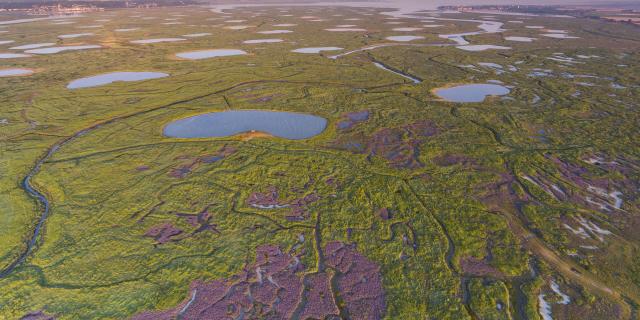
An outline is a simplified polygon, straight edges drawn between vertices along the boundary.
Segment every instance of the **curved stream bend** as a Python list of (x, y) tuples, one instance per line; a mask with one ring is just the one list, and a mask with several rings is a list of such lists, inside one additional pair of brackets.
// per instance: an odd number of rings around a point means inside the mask
[(33, 168), (22, 181), (21, 186), (28, 194), (30, 196), (34, 198), (43, 206), (42, 213), (31, 237), (27, 243), (27, 248), (7, 267), (3, 270), (0, 271), (0, 279), (7, 277), (12, 272), (25, 261), (37, 243), (41, 231), (50, 211), (50, 204), (45, 195), (32, 186), (31, 181), (32, 177), (39, 173), (43, 163), (44, 163), (62, 146), (72, 141), (76, 138), (85, 134), (88, 132), (115, 121), (121, 118), (118, 117), (101, 123), (96, 124), (88, 128), (81, 130), (70, 136), (56, 143), (48, 149), (45, 155), (38, 160)]
[(33, 168), (22, 181), (21, 185), (26, 192), (32, 197), (36, 199), (43, 208), (42, 212), (35, 229), (27, 244), (27, 248), (20, 254), (18, 258), (14, 261), (6, 268), (0, 272), (0, 278), (6, 278), (13, 270), (24, 262), (36, 244), (39, 235), (50, 210), (50, 204), (46, 197), (31, 185), (31, 180), (33, 176), (39, 172), (43, 163), (48, 159), (64, 144), (78, 136), (85, 133), (85, 131), (81, 131), (76, 134), (57, 143), (52, 146), (43, 157), (38, 160)]

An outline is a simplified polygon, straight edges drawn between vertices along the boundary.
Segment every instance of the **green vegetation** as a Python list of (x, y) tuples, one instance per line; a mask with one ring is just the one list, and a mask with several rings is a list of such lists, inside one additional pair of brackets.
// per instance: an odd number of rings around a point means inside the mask
[[(94, 37), (58, 40), (58, 44), (99, 44), (105, 48), (5, 60), (7, 66), (35, 69), (33, 76), (0, 78), (0, 155), (0, 270), (5, 270), (24, 253), (44, 206), (26, 192), (21, 180), (35, 172), (30, 184), (47, 198), (51, 210), (27, 259), (0, 279), (0, 318), (15, 319), (40, 310), (59, 319), (123, 319), (148, 310), (170, 310), (188, 299), (192, 282), (229, 278), (254, 261), (256, 248), (268, 244), (299, 255), (308, 273), (321, 271), (321, 248), (331, 241), (356, 244), (356, 250), (380, 267), (388, 319), (539, 319), (538, 293), (545, 292), (553, 305), (554, 319), (568, 319), (579, 313), (585, 319), (632, 318), (640, 301), (639, 203), (640, 157), (637, 102), (640, 98), (640, 33), (637, 28), (593, 20), (529, 17), (524, 24), (506, 23), (508, 31), (467, 37), (475, 43), (511, 46), (512, 50), (469, 52), (450, 46), (389, 46), (328, 59), (332, 53), (298, 54), (289, 51), (304, 47), (333, 46), (354, 50), (385, 41), (392, 28), (428, 24), (404, 17), (405, 25), (394, 25), (375, 9), (295, 8), (286, 15), (278, 9), (238, 8), (225, 15), (197, 7), (118, 10), (73, 17), (74, 24), (58, 25), (43, 21), (8, 26), (2, 37), (22, 44), (53, 42), (58, 35), (94, 31)], [(183, 139), (163, 137), (162, 128), (171, 121), (198, 114), (233, 109), (252, 109), (302, 112), (325, 117), (329, 124), (323, 133), (306, 141), (246, 136)], [(506, 97), (489, 97), (482, 103), (458, 104), (439, 100), (431, 91), (436, 88), (461, 83), (484, 83), (497, 79), (512, 90)], [(156, 71), (171, 74), (166, 78), (72, 90), (65, 87), (73, 79), (114, 71)], [(440, 20), (441, 27), (408, 33), (426, 37), (412, 44), (451, 43), (437, 35), (477, 30), (477, 23)], [(248, 51), (249, 55), (192, 61), (176, 59), (175, 52), (232, 47)], [(525, 24), (569, 31), (580, 40), (546, 39)], [(131, 44), (129, 40), (175, 37), (204, 31), (213, 35), (148, 45)], [(549, 289), (549, 279), (557, 279), (573, 302), (563, 306)], [(252, 199), (274, 192), (281, 207), (266, 209), (253, 205)], [(372, 60), (424, 80), (419, 85), (372, 65)], [(369, 33), (322, 31), (338, 24), (356, 24)], [(290, 34), (262, 35), (255, 31), (286, 28), (272, 24), (295, 23)], [(275, 37), (285, 39), (284, 43), (244, 45), (243, 40)], [(506, 34), (540, 38), (530, 44), (503, 40)], [(339, 127), (353, 113), (367, 111), (368, 118)], [(242, 30), (224, 29), (232, 18), (252, 27)], [(480, 19), (478, 14), (441, 14), (446, 18)], [(150, 229), (180, 230), (163, 238)], [(315, 16), (328, 21), (309, 22), (301, 16)], [(482, 62), (502, 65), (498, 70), (477, 64)], [(126, 32), (114, 32), (119, 28), (140, 28)], [(98, 29), (78, 28), (102, 23)]]

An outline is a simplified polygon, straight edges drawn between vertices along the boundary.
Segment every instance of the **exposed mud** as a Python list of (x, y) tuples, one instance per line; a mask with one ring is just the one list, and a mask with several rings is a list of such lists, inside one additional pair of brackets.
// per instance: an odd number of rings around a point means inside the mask
[(398, 168), (417, 168), (425, 165), (419, 160), (419, 146), (429, 137), (436, 135), (439, 131), (436, 125), (432, 122), (428, 120), (423, 120), (399, 127), (381, 129), (368, 136), (358, 133), (354, 133), (338, 137), (338, 139), (331, 145), (335, 148), (368, 155), (368, 157), (382, 157), (391, 167)]
[(203, 319), (267, 319), (316, 318), (320, 319), (346, 317), (350, 319), (382, 319), (386, 308), (379, 267), (355, 250), (355, 247), (338, 242), (329, 242), (323, 250), (327, 270), (304, 274), (305, 268), (300, 261), (300, 256), (282, 252), (278, 246), (266, 245), (257, 248), (255, 262), (245, 266), (242, 271), (226, 279), (210, 281), (196, 281), (192, 283), (190, 293), (182, 303), (174, 308), (164, 311), (145, 311), (133, 317), (134, 320)]

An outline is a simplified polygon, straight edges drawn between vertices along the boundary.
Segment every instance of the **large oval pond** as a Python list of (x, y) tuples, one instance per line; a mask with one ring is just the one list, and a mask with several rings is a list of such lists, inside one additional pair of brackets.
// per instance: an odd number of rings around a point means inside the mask
[(68, 89), (74, 89), (100, 86), (120, 81), (127, 82), (138, 81), (161, 78), (169, 76), (168, 74), (159, 72), (111, 72), (113, 73), (108, 73), (79, 79), (71, 81), (67, 86)]
[(486, 96), (495, 95), (497, 96), (509, 94), (510, 90), (502, 85), (492, 84), (468, 84), (466, 85), (462, 85), (446, 88), (442, 88), (434, 90), (434, 93), (441, 98), (451, 102), (468, 103), (477, 102), (481, 102), (485, 100)]
[(288, 112), (249, 110), (234, 110), (230, 111), (208, 113), (182, 119), (169, 123), (163, 130), (164, 136), (179, 138), (195, 138), (226, 137), (248, 132), (263, 132), (277, 137), (294, 140), (306, 139), (318, 135), (326, 128), (327, 120), (321, 117), (307, 114)]

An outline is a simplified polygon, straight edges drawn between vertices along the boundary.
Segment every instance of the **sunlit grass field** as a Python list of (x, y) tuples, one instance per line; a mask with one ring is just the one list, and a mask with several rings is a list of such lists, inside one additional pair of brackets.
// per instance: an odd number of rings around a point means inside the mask
[[(189, 299), (192, 282), (231, 278), (256, 259), (256, 247), (273, 244), (300, 257), (306, 275), (322, 272), (322, 248), (332, 240), (350, 244), (378, 267), (384, 291), (385, 319), (542, 319), (541, 300), (550, 305), (554, 319), (629, 319), (637, 316), (640, 300), (639, 203), (640, 136), (638, 126), (640, 28), (585, 19), (441, 13), (391, 19), (382, 9), (305, 7), (293, 8), (240, 8), (218, 13), (204, 7), (120, 10), (91, 13), (79, 17), (3, 25), (0, 40), (14, 40), (0, 46), (0, 53), (22, 53), (13, 46), (50, 42), (65, 46), (93, 44), (103, 48), (0, 60), (0, 68), (34, 69), (34, 75), (0, 78), (0, 271), (0, 318), (16, 319), (39, 310), (58, 319), (124, 319), (147, 311), (172, 309)], [(210, 112), (257, 109), (311, 114), (328, 119), (326, 130), (311, 139), (298, 140), (248, 135), (213, 138), (167, 138), (162, 128), (177, 119)], [(509, 89), (507, 96), (488, 96), (480, 103), (452, 103), (438, 97), (433, 89), (473, 83), (497, 83)], [(116, 71), (151, 71), (168, 73), (169, 77), (71, 90), (65, 87), (71, 80)], [(438, 35), (478, 31), (479, 22), (447, 19), (501, 21), (505, 31), (468, 36), (469, 43), (510, 47), (504, 50), (466, 51)], [(302, 219), (289, 219), (291, 207), (263, 209), (250, 205), (250, 197), (277, 189), (279, 203), (298, 204), (304, 198)], [(243, 49), (247, 55), (195, 60), (177, 59), (175, 53), (206, 49)], [(28, 248), (45, 205), (24, 191), (23, 178), (31, 176), (31, 186), (46, 198), (51, 208), (32, 248)], [(168, 224), (181, 232), (162, 241), (149, 235), (151, 228)], [(202, 230), (185, 218), (207, 211), (212, 229)], [(341, 47), (340, 51), (305, 54), (290, 52), (304, 47)], [(542, 36), (548, 32), (526, 26), (565, 31), (578, 39), (559, 39)], [(350, 113), (368, 111), (368, 119), (340, 127)], [(182, 38), (187, 40), (138, 45), (129, 41), (152, 38)], [(423, 81), (418, 84), (374, 65), (374, 61)], [(386, 36), (415, 35), (425, 38), (409, 42), (391, 42)], [(353, 25), (367, 31), (329, 32), (338, 25)], [(378, 44), (390, 45), (334, 58), (328, 57)], [(243, 44), (245, 40), (279, 38), (279, 43)], [(532, 42), (507, 41), (504, 36), (534, 37)], [(59, 35), (93, 32), (90, 36), (61, 39)], [(257, 33), (281, 28), (294, 32), (278, 34)], [(411, 32), (392, 30), (401, 27), (422, 28)], [(562, 293), (571, 296), (571, 302), (564, 305)], [(337, 291), (338, 308), (345, 308)], [(3, 14), (1, 20), (20, 18)]]

